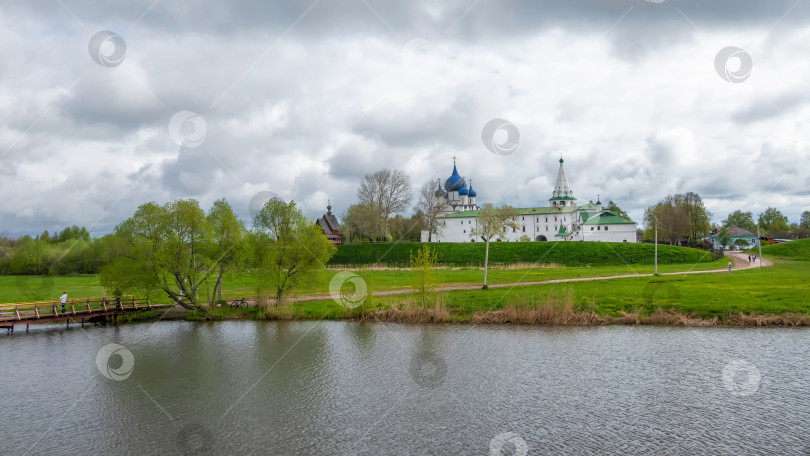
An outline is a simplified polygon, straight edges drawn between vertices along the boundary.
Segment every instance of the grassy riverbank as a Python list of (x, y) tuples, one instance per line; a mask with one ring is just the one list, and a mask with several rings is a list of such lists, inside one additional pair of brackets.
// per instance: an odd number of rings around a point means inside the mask
[(793, 326), (810, 324), (810, 239), (765, 247), (762, 254), (774, 259), (774, 267), (754, 268), (726, 273), (688, 274), (671, 276), (641, 277), (496, 288), (485, 290), (462, 290), (437, 293), (425, 309), (418, 304), (418, 295), (370, 296), (360, 308), (347, 309), (330, 299), (297, 303), (278, 307), (261, 314), (257, 309), (231, 311), (227, 309), (217, 309), (217, 318), (355, 319), (377, 321), (493, 323), (574, 324), (661, 324), (750, 326), (773, 325)]
[[(810, 319), (810, 239), (764, 247), (763, 256), (774, 261), (774, 266), (717, 273), (666, 275), (527, 285), (509, 285), (521, 282), (652, 273), (652, 266), (640, 264), (581, 267), (552, 266), (542, 267), (524, 267), (518, 264), (490, 270), (489, 281), (492, 285), (504, 284), (508, 286), (438, 292), (429, 297), (430, 304), (423, 307), (418, 296), (412, 293), (382, 296), (371, 294), (359, 308), (348, 309), (327, 298), (329, 281), (339, 270), (327, 270), (298, 292), (298, 296), (311, 296), (310, 300), (268, 308), (231, 309), (226, 307), (209, 310), (206, 314), (190, 313), (188, 319), (351, 319), (375, 321), (491, 323), (584, 324), (793, 325), (809, 325)], [(412, 287), (412, 273), (405, 269), (355, 270), (364, 280), (373, 294)], [(481, 283), (483, 272), (480, 268), (446, 268), (435, 271), (440, 285)], [(61, 292), (64, 287), (75, 298), (80, 292), (99, 293), (97, 276), (54, 277), (53, 288)], [(248, 274), (235, 274), (225, 278), (225, 297), (256, 296), (255, 280)], [(660, 273), (724, 269), (727, 259), (689, 264), (665, 264), (658, 267)], [(15, 277), (0, 277), (0, 298), (19, 296)]]

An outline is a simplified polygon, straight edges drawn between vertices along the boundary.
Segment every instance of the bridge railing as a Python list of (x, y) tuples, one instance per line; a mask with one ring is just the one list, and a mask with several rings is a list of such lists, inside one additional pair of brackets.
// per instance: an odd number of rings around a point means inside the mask
[(6, 304), (0, 305), (0, 322), (31, 320), (46, 318), (84, 316), (103, 312), (135, 310), (154, 307), (147, 302), (142, 304), (135, 296), (118, 299), (100, 298), (70, 299), (63, 306), (60, 301)]

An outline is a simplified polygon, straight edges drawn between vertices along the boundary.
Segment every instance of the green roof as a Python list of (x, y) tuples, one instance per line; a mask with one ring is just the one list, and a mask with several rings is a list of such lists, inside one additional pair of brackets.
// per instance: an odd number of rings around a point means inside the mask
[(565, 196), (563, 197), (553, 197), (549, 199), (549, 201), (558, 200), (576, 200), (576, 198), (574, 197)]
[(564, 225), (560, 225), (560, 228), (557, 234), (555, 234), (555, 237), (565, 237), (570, 236), (570, 233), (566, 232), (564, 228)]
[(592, 217), (583, 223), (585, 225), (604, 225), (627, 224), (637, 224), (634, 222), (618, 215), (613, 211), (602, 211), (600, 215)]
[[(533, 215), (556, 214), (569, 214), (575, 212), (578, 208), (571, 206), (559, 208), (553, 207), (516, 208), (515, 211), (518, 216)], [(460, 218), (477, 217), (480, 210), (466, 210), (464, 211), (456, 212), (440, 216), (437, 218)]]
[(517, 208), (516, 211), (518, 215), (546, 214), (557, 214), (566, 213), (564, 214), (575, 212), (577, 208), (572, 206), (558, 208), (556, 207), (545, 207), (523, 208)]
[(464, 211), (456, 212), (440, 216), (436, 218), (456, 218), (473, 217), (477, 217), (479, 212), (478, 210), (466, 210)]

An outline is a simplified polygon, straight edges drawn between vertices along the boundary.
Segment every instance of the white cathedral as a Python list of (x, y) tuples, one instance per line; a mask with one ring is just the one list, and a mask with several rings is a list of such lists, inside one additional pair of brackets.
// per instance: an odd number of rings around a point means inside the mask
[[(563, 166), (565, 160), (561, 159), (555, 187), (547, 207), (516, 208), (517, 229), (507, 228), (505, 235), (492, 241), (516, 242), (521, 240), (540, 241), (636, 242), (636, 223), (611, 210), (603, 209), (598, 197), (596, 203), (591, 202), (579, 207), (568, 183)], [(480, 207), (476, 203), (476, 193), (458, 173), (454, 159), (453, 173), (445, 182), (442, 189), (440, 180), (435, 194), (442, 209), (430, 233), (425, 229), (421, 234), (421, 241), (426, 243), (430, 237), (430, 242), (473, 242), (482, 241), (482, 237), (474, 235)]]

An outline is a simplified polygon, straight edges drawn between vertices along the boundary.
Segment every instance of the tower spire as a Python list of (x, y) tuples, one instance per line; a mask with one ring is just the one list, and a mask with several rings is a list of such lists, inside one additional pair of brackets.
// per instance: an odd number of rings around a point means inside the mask
[(559, 161), (560, 165), (558, 172), (555, 188), (552, 197), (555, 198), (568, 197), (573, 196), (564, 170), (564, 161), (561, 157)]

